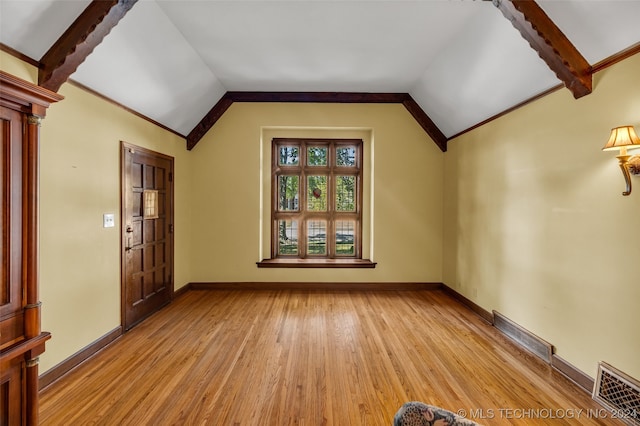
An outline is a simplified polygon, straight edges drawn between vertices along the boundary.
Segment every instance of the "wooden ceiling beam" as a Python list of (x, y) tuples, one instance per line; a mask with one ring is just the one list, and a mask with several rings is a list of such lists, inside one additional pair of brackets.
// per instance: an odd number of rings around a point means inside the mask
[(344, 92), (242, 92), (232, 91), (226, 93), (195, 127), (187, 136), (187, 150), (193, 149), (199, 141), (215, 124), (229, 107), (235, 102), (276, 102), (325, 103), (394, 103), (403, 105), (443, 152), (447, 151), (447, 138), (408, 93), (366, 93)]
[(592, 69), (588, 62), (535, 1), (531, 0), (492, 0), (494, 4), (521, 34), (522, 36), (546, 63), (549, 67), (571, 92), (576, 99), (592, 93)]
[(226, 94), (235, 102), (286, 102), (319, 103), (401, 103), (405, 100), (407, 95), (403, 93), (379, 93), (357, 92), (232, 92)]
[(446, 152), (448, 139), (431, 119), (411, 96), (407, 95), (408, 98), (402, 102), (405, 107), (411, 114), (418, 123), (432, 139), (441, 150), (442, 152)]
[(187, 136), (186, 141), (188, 150), (192, 150), (200, 140), (215, 124), (232, 104), (234, 101), (230, 99), (230, 98), (226, 92), (223, 96), (202, 119)]
[(39, 85), (52, 91), (57, 92), (62, 85), (94, 49), (131, 8), (138, 0), (93, 0), (89, 5), (42, 57), (38, 77)]

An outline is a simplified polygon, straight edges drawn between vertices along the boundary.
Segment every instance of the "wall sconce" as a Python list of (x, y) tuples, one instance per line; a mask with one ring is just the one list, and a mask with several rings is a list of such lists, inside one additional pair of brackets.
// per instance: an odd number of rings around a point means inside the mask
[(627, 149), (640, 148), (640, 139), (637, 135), (633, 126), (620, 126), (612, 129), (610, 137), (602, 151), (609, 151), (619, 149), (620, 153), (617, 157), (621, 169), (625, 178), (626, 186), (626, 191), (621, 194), (624, 196), (629, 196), (632, 190), (630, 174), (636, 175), (640, 174), (640, 155), (631, 155), (627, 153)]

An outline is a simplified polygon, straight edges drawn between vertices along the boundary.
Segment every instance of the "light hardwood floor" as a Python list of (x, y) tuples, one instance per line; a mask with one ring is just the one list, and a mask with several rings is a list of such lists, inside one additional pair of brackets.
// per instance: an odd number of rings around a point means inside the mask
[(282, 291), (200, 291), (188, 292), (61, 379), (41, 392), (41, 425), (153, 425), (196, 424), (219, 425), (391, 425), (394, 413), (405, 401), (418, 400), (455, 411), (464, 410), (485, 425), (503, 424), (600, 425), (623, 424), (595, 417), (604, 413), (588, 394), (535, 357), (517, 347), (478, 316), (441, 291), (391, 291), (359, 292), (286, 290)]

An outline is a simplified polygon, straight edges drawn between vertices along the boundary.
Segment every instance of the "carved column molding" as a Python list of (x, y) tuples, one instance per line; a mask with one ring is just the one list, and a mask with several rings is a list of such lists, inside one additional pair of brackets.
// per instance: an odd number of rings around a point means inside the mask
[(34, 115), (29, 115), (27, 118), (27, 123), (30, 125), (35, 125), (39, 127), (41, 125), (42, 119), (40, 116)]

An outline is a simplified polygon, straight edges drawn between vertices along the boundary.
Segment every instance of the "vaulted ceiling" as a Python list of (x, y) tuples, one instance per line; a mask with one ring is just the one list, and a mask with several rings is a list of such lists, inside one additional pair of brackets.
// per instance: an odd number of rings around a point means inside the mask
[(4, 49), (34, 60), (40, 68), (40, 84), (56, 91), (68, 78), (186, 137), (191, 148), (234, 101), (402, 102), (444, 151), (449, 138), (562, 84), (578, 99), (593, 91), (591, 73), (599, 64), (623, 52), (638, 52), (640, 44), (640, 0), (542, 0), (534, 1), (407, 0), (100, 0), (0, 0), (0, 41)]

